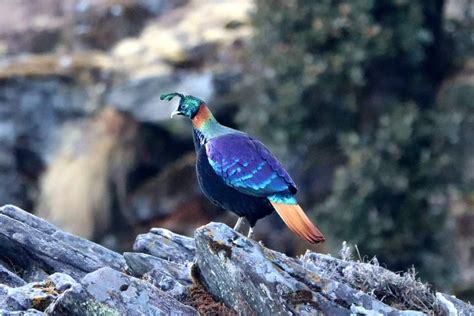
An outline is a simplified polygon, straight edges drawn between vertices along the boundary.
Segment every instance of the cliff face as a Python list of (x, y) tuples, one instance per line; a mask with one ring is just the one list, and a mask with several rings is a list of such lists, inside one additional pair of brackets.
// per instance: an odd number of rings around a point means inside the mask
[[(219, 115), (229, 121), (240, 97), (234, 91), (244, 72), (238, 61), (242, 47), (251, 32), (247, 12), (252, 6), (252, 1), (244, 0), (234, 3), (223, 1), (157, 0), (96, 0), (90, 1), (60, 0), (46, 0), (33, 5), (28, 1), (20, 0), (13, 3), (0, 1), (0, 110), (2, 117), (0, 124), (0, 175), (4, 184), (0, 189), (0, 199), (32, 211), (63, 229), (96, 241), (119, 240), (110, 247), (119, 248), (133, 241), (115, 232), (131, 237), (130, 227), (142, 225), (150, 226), (153, 220), (177, 229), (177, 222), (181, 233), (191, 231), (198, 216), (201, 224), (209, 221), (208, 215), (213, 209), (201, 195), (194, 177), (188, 177), (186, 189), (174, 185), (174, 192), (163, 192), (162, 181), (176, 181), (194, 165), (188, 155), (193, 146), (188, 122), (177, 120), (170, 124), (168, 115), (178, 104), (160, 102), (160, 94), (171, 91), (182, 91), (199, 96), (211, 103)], [(177, 216), (193, 218), (193, 225), (183, 225), (183, 221), (176, 221)]]
[(0, 207), (0, 315), (7, 315), (151, 315), (166, 314), (195, 315), (199, 314), (256, 315), (312, 315), (317, 314), (340, 315), (469, 315), (474, 313), (474, 307), (446, 294), (437, 293), (415, 279), (412, 274), (399, 275), (380, 267), (376, 262), (362, 263), (349, 260), (346, 248), (342, 259), (311, 252), (299, 258), (292, 258), (267, 248), (220, 223), (211, 223), (196, 230), (194, 239), (176, 234), (164, 229), (152, 229), (149, 233), (137, 236), (132, 252), (120, 254), (84, 239), (64, 232), (45, 221), (13, 206)]

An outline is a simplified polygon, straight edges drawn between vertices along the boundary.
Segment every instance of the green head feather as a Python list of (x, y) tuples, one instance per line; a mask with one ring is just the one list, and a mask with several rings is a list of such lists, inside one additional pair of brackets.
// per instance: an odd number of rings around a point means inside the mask
[(174, 92), (176, 93), (162, 94), (160, 97), (161, 100), (171, 101), (176, 96), (180, 97), (179, 105), (177, 110), (173, 112), (172, 116), (177, 115), (183, 115), (192, 119), (198, 112), (200, 107), (204, 102), (196, 97), (189, 95), (185, 96), (182, 94)]

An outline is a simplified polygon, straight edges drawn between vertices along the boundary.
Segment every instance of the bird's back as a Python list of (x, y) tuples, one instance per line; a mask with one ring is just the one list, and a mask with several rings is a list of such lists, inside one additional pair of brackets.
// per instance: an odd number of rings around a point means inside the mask
[(257, 220), (271, 214), (274, 210), (267, 198), (254, 196), (243, 193), (228, 185), (225, 182), (214, 170), (210, 164), (206, 151), (205, 146), (196, 145), (196, 168), (198, 181), (201, 189), (208, 199), (220, 207), (233, 212), (240, 216), (246, 217), (252, 227)]
[(266, 147), (259, 141), (243, 133), (230, 133), (207, 141), (205, 147), (207, 156), (210, 164), (213, 168), (217, 175), (221, 177), (227, 185), (232, 187), (243, 193), (255, 196), (263, 197), (267, 197), (277, 193), (283, 193), (294, 194), (297, 190), (294, 182), (280, 163)]

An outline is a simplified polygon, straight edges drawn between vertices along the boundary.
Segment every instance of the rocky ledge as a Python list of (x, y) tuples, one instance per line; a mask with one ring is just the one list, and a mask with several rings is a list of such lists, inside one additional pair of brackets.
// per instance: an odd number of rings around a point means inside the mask
[(437, 293), (415, 279), (412, 274), (396, 274), (381, 267), (375, 262), (363, 263), (350, 260), (346, 254), (341, 260), (327, 255), (310, 252), (299, 258), (292, 258), (271, 250), (219, 223), (211, 223), (196, 230), (194, 239), (175, 234), (165, 229), (152, 229), (149, 233), (137, 236), (133, 251), (119, 254), (94, 243), (60, 230), (47, 222), (16, 207), (8, 205), (0, 208), (0, 315), (186, 315), (209, 314), (242, 315), (419, 315), (473, 315), (474, 310), (472, 306), (446, 294)]

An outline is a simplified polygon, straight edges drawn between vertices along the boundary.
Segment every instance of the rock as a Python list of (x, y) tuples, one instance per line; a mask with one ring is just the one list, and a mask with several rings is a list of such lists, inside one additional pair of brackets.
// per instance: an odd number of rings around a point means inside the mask
[(169, 114), (177, 107), (177, 103), (173, 102), (164, 104), (160, 100), (160, 95), (168, 91), (184, 91), (188, 94), (200, 95), (202, 99), (207, 100), (212, 96), (213, 90), (212, 73), (208, 71), (204, 71), (198, 72), (194, 71), (190, 71), (184, 74), (171, 75), (167, 73), (160, 72), (136, 78), (131, 78), (124, 83), (113, 86), (105, 97), (107, 98), (107, 103), (112, 105), (122, 111), (129, 113), (139, 121), (152, 123), (161, 122), (169, 120)]
[(76, 277), (80, 276), (90, 271), (93, 271), (103, 266), (99, 261), (75, 250), (74, 248), (42, 232), (35, 230), (24, 224), (0, 214), (0, 234), (2, 241), (7, 240), (7, 242), (2, 242), (0, 248), (5, 251), (11, 253), (18, 249), (25, 249), (26, 253), (35, 260), (42, 263), (47, 268), (59, 272), (67, 272), (72, 274)]
[(148, 19), (161, 15), (173, 8), (182, 5), (188, 1), (184, 0), (175, 1), (165, 0), (151, 0), (125, 1), (89, 1), (76, 5), (74, 14), (77, 20), (74, 32), (77, 40), (81, 41), (81, 44), (91, 48), (107, 50), (122, 38), (129, 37), (133, 37), (138, 35), (146, 23)]
[(158, 269), (154, 269), (144, 274), (142, 278), (163, 291), (175, 298), (181, 301), (187, 296), (188, 287), (177, 281), (172, 277), (168, 274)]
[(108, 95), (107, 103), (112, 104), (122, 111), (126, 111), (133, 114), (137, 119), (147, 121), (168, 120), (171, 107), (170, 105), (162, 105), (159, 98), (162, 91), (166, 91), (173, 89), (177, 81), (172, 77), (168, 75), (152, 76), (144, 78), (130, 80), (113, 88)]
[(42, 283), (30, 283), (20, 287), (12, 288), (0, 284), (0, 304), (1, 308), (7, 311), (26, 311), (29, 309), (34, 309), (43, 311), (56, 299), (57, 295), (53, 287), (48, 286), (45, 282)]
[(473, 306), (462, 301), (453, 296), (438, 292), (436, 295), (437, 300), (440, 307), (441, 312), (445, 315), (474, 315), (474, 306)]
[(15, 274), (0, 264), (0, 284), (6, 285), (10, 287), (17, 287), (22, 286), (26, 284), (26, 282)]
[(98, 244), (92, 242), (86, 239), (61, 231), (57, 231), (51, 236), (68, 244), (79, 251), (90, 256), (101, 262), (104, 266), (108, 266), (113, 268), (117, 270), (121, 270), (125, 269), (125, 261), (123, 256)]
[(444, 293), (436, 293), (409, 273), (397, 274), (379, 266), (375, 259), (370, 263), (355, 262), (349, 258), (347, 248), (343, 248), (343, 259), (310, 252), (299, 258), (293, 258), (267, 248), (220, 223), (211, 223), (198, 229), (194, 239), (176, 234), (168, 230), (157, 228), (137, 237), (133, 252), (126, 252), (123, 256), (79, 237), (63, 232), (54, 226), (14, 206), (0, 207), (0, 315), (77, 315), (150, 315), (167, 314), (190, 315), (206, 314), (247, 315), (312, 315), (316, 314), (339, 315), (379, 315), (402, 316), (437, 315), (474, 315), (474, 307)]
[[(21, 65), (16, 62), (9, 63), (0, 65), (0, 104), (2, 119), (0, 126), (0, 174), (2, 181), (2, 185), (0, 189), (0, 199), (24, 207), (32, 205), (38, 178), (55, 149), (55, 144), (63, 123), (72, 118), (79, 119), (98, 107), (97, 101), (94, 97), (94, 86), (86, 86), (81, 84), (76, 80), (68, 80), (62, 76), (36, 65)], [(60, 60), (51, 58), (52, 65), (57, 65)], [(31, 77), (41, 76), (44, 72), (44, 77), (38, 80)], [(45, 61), (41, 61), (40, 66)], [(41, 111), (36, 110), (41, 107)]]
[[(336, 281), (336, 278), (332, 278), (329, 273), (315, 273), (304, 265), (302, 260), (293, 259), (274, 251), (267, 249), (262, 250), (272, 262), (286, 272), (292, 277), (303, 282), (313, 290), (317, 291), (325, 297), (344, 307), (350, 306), (350, 310), (368, 311), (372, 313), (395, 315), (415, 315), (422, 312), (410, 311), (399, 311), (387, 305), (378, 299), (362, 291), (356, 287), (351, 287), (348, 283)], [(311, 253), (315, 255), (320, 254)]]
[(224, 225), (216, 223), (212, 223), (198, 229), (195, 235), (197, 250), (197, 262), (203, 282), (211, 293), (235, 310), (247, 314), (287, 315), (292, 314), (315, 314), (320, 310), (327, 314), (336, 315), (350, 315), (349, 310), (334, 303), (319, 294), (314, 292), (303, 283), (293, 278), (265, 257), (261, 247), (258, 243), (251, 241)]
[[(302, 260), (287, 257), (280, 253), (267, 249), (237, 233), (223, 224), (212, 223), (197, 230), (195, 236), (197, 247), (197, 261), (202, 279), (210, 292), (235, 310), (242, 310), (246, 313), (269, 314), (314, 313), (318, 310), (331, 315), (348, 315), (354, 312), (369, 315), (375, 314), (390, 315), (424, 315), (418, 311), (401, 311), (387, 305), (375, 297), (349, 285), (327, 277), (329, 273), (316, 273), (317, 269), (308, 269)], [(437, 308), (433, 303), (429, 308)]]
[(47, 278), (48, 274), (45, 270), (46, 268), (39, 262), (34, 261), (36, 260), (32, 260), (25, 265), (21, 265), (20, 268), (24, 267), (23, 274), (22, 272), (21, 276), (25, 281), (29, 283), (32, 282), (40, 282)]
[(122, 315), (151, 315), (168, 314), (197, 315), (196, 311), (190, 307), (184, 305), (147, 282), (126, 275), (110, 268), (102, 268), (87, 275), (82, 279), (80, 288), (67, 290), (48, 308), (47, 313), (50, 315), (93, 315), (101, 314)]
[[(5, 47), (5, 54), (38, 53), (50, 52), (60, 44), (84, 49), (106, 49), (122, 38), (129, 36), (136, 36), (150, 18), (155, 17), (185, 3), (186, 0), (173, 1), (165, 0), (120, 0), (116, 1), (102, 0), (94, 1), (44, 0), (39, 4), (17, 2), (13, 5), (9, 3), (0, 3), (0, 12), (5, 13), (0, 15), (0, 41)], [(22, 21), (22, 23), (16, 23), (12, 21)]]
[[(303, 267), (308, 270), (341, 283), (356, 289), (362, 289), (366, 292), (371, 293), (376, 297), (382, 301), (402, 301), (406, 309), (422, 309), (438, 310), (436, 298), (429, 287), (416, 279), (413, 274), (407, 273), (401, 274), (397, 274), (380, 267), (376, 261), (372, 263), (362, 263), (346, 260), (342, 260), (326, 255), (308, 252), (302, 258)], [(397, 289), (387, 293), (388, 288)]]
[[(54, 48), (61, 38), (61, 31), (65, 31), (64, 25), (66, 21), (60, 15), (59, 5), (61, 0), (46, 0), (39, 3), (13, 2), (4, 2), (0, 4), (0, 42), (2, 45), (2, 53), (6, 54), (18, 54), (32, 52), (42, 53)], [(17, 23), (14, 21), (20, 21), (23, 23)], [(67, 0), (62, 2), (69, 2)]]
[(30, 280), (38, 280), (36, 275), (43, 279), (47, 274), (43, 271), (63, 272), (69, 274), (78, 280), (87, 273), (105, 266), (110, 266), (116, 269), (121, 270), (125, 268), (125, 262), (122, 256), (96, 244), (76, 236), (68, 234), (59, 230), (52, 225), (22, 210), (12, 206), (5, 206), (0, 209), (0, 249), (9, 257), (13, 264), (19, 266), (26, 272), (24, 278)]
[[(203, 49), (213, 57), (213, 47), (217, 46), (228, 47), (237, 40), (248, 37), (252, 33), (247, 12), (252, 9), (253, 3), (248, 0), (241, 0), (238, 4), (213, 0), (200, 3), (191, 1), (186, 7), (187, 10), (172, 10), (165, 15), (155, 23), (147, 25), (139, 37), (120, 42), (113, 50), (114, 55), (124, 60), (124, 64), (133, 69), (139, 69), (156, 62), (157, 56), (173, 65), (182, 65), (186, 66), (197, 63), (202, 64), (202, 60), (198, 61), (200, 55), (198, 51)], [(240, 22), (241, 27), (233, 28), (226, 28), (229, 22)], [(214, 62), (206, 57), (205, 63)]]
[(184, 285), (190, 285), (192, 282), (190, 274), (190, 264), (182, 264), (157, 257), (145, 254), (139, 253), (124, 253), (124, 257), (127, 263), (127, 265), (132, 274), (137, 277), (141, 277), (145, 274), (153, 270), (156, 270), (166, 274), (178, 282)]
[(15, 206), (11, 205), (6, 205), (0, 208), (0, 213), (10, 218), (20, 222), (30, 227), (46, 234), (51, 235), (58, 231), (58, 228), (48, 222), (21, 209)]
[[(87, 258), (74, 252), (67, 248), (67, 245), (62, 245), (50, 236), (34, 229), (24, 224), (0, 214), (0, 250), (12, 260), (14, 265), (18, 266), (25, 270), (29, 271), (32, 266), (39, 271), (47, 269), (51, 269), (55, 271), (66, 271), (78, 277), (85, 273), (82, 268), (74, 266), (84, 263), (86, 268), (93, 270), (99, 266)], [(16, 252), (17, 256), (13, 256)]]
[(159, 228), (153, 228), (150, 233), (139, 235), (134, 243), (133, 250), (136, 252), (140, 252), (152, 255), (156, 257), (174, 261), (180, 263), (185, 263), (194, 260), (196, 250), (193, 238), (178, 235), (168, 230)]
[(0, 315), (5, 316), (31, 316), (44, 315), (44, 313), (34, 309), (29, 309), (26, 311), (13, 311), (13, 312), (0, 309)]
[(56, 290), (61, 293), (71, 288), (76, 288), (80, 285), (73, 278), (68, 275), (61, 273), (54, 273), (47, 278), (47, 281), (51, 282)]

